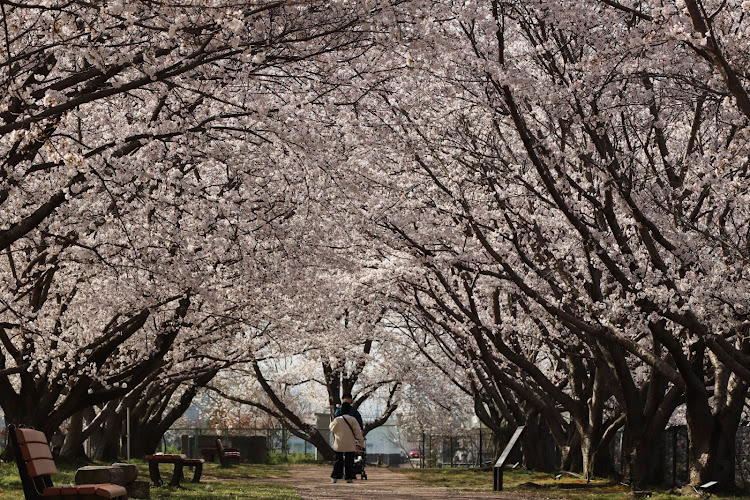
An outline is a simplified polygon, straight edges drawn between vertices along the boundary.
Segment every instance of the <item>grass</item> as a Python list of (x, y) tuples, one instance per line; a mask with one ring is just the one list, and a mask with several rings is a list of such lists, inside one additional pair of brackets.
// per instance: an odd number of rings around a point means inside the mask
[[(629, 488), (607, 479), (596, 479), (587, 484), (585, 480), (566, 475), (556, 480), (553, 474), (522, 470), (506, 470), (503, 474), (503, 492), (518, 493), (519, 498), (527, 497), (534, 492), (548, 496), (578, 500), (590, 499), (615, 500), (634, 497)], [(493, 471), (488, 469), (444, 468), (419, 469), (400, 468), (391, 470), (405, 474), (415, 480), (431, 486), (440, 486), (460, 490), (484, 492), (492, 492), (493, 482)], [(677, 493), (673, 493), (667, 490), (653, 490), (648, 497), (660, 500), (674, 500), (687, 498)], [(711, 499), (717, 500), (728, 499), (750, 499), (750, 496), (711, 495)]]
[[(161, 464), (160, 471), (165, 484), (159, 487), (151, 486), (151, 499), (194, 500), (245, 499), (257, 499), (300, 500), (292, 486), (264, 483), (262, 479), (288, 477), (289, 473), (286, 467), (257, 464), (241, 464), (230, 467), (222, 467), (218, 464), (208, 463), (204, 465), (203, 475), (200, 483), (189, 483), (193, 472), (185, 470), (186, 479), (178, 489), (167, 485), (171, 475), (172, 465)], [(24, 496), (15, 462), (0, 464), (0, 500), (23, 500)], [(75, 473), (80, 464), (71, 464), (57, 461), (58, 473), (53, 479), (55, 484), (73, 484)], [(132, 460), (139, 468), (139, 480), (148, 480), (149, 476), (147, 462), (140, 460)]]
[(157, 488), (151, 487), (151, 499), (184, 499), (189, 500), (198, 499), (202, 500), (227, 499), (257, 499), (296, 500), (300, 499), (292, 486), (261, 483), (233, 482), (217, 482), (215, 483), (201, 483), (197, 484), (185, 483), (179, 488), (164, 486)]
[[(171, 465), (162, 464), (160, 468), (165, 485), (158, 487), (151, 486), (151, 498), (157, 500), (167, 499), (174, 500), (263, 499), (300, 500), (292, 486), (268, 483), (263, 480), (290, 477), (289, 468), (285, 465), (241, 464), (230, 467), (223, 467), (214, 463), (206, 463), (201, 483), (190, 483), (191, 471), (185, 470), (186, 479), (178, 489), (167, 485), (171, 474)], [(591, 499), (614, 500), (633, 498), (628, 488), (604, 479), (597, 479), (587, 485), (582, 479), (567, 475), (556, 481), (553, 475), (519, 469), (504, 471), (504, 492), (517, 494), (519, 498), (530, 498), (551, 497), (578, 500)], [(442, 487), (465, 491), (492, 492), (493, 472), (489, 469), (443, 468), (419, 469), (404, 469), (390, 469), (404, 474), (428, 487)], [(0, 500), (23, 500), (23, 494), (15, 462), (0, 464)], [(82, 464), (57, 463), (59, 472), (54, 478), (55, 484), (73, 484), (76, 469)], [(687, 498), (665, 491), (652, 491), (651, 498), (662, 500), (674, 500)], [(139, 468), (139, 479), (145, 481), (149, 479), (147, 462), (140, 460), (132, 460)], [(750, 496), (711, 495), (711, 500), (750, 500)], [(308, 465), (307, 461), (302, 460), (294, 465)]]
[(275, 465), (315, 465), (319, 463), (314, 454), (294, 453), (287, 453), (285, 454), (269, 451), (268, 456), (268, 463)]

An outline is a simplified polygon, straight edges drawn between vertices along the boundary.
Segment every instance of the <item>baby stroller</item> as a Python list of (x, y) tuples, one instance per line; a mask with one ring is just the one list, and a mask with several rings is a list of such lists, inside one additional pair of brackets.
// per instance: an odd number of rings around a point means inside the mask
[(367, 480), (367, 475), (365, 470), (366, 464), (366, 451), (364, 447), (356, 451), (354, 463), (354, 472), (355, 476), (360, 475), (362, 480)]

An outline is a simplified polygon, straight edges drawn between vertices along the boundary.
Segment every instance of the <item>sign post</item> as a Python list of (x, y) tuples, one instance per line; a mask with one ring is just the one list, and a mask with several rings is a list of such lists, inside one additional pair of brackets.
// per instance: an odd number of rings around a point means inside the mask
[(130, 409), (131, 408), (127, 407), (126, 412), (126, 435), (127, 459), (127, 463), (130, 463), (131, 440), (131, 426), (130, 413)]
[(495, 463), (493, 471), (493, 491), (502, 491), (503, 487), (503, 468), (504, 464), (525, 428), (525, 426), (519, 426), (515, 431), (496, 463)]

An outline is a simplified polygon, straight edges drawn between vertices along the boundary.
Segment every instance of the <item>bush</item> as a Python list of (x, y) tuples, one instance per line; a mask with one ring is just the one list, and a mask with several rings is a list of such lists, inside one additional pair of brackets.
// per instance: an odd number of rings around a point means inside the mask
[(315, 455), (311, 454), (297, 453), (281, 453), (274, 451), (268, 451), (268, 463), (273, 465), (284, 464), (318, 463), (319, 461), (315, 459)]

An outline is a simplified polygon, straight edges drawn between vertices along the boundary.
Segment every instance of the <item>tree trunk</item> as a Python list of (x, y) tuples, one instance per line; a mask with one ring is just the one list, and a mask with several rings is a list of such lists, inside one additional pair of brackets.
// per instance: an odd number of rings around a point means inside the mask
[(506, 427), (503, 427), (501, 431), (493, 431), (491, 437), (492, 446), (493, 454), (493, 464), (498, 460), (502, 452), (507, 444), (509, 440), (511, 435), (508, 431)]
[(131, 457), (138, 458), (142, 458), (146, 455), (155, 453), (155, 452), (164, 433), (156, 432), (154, 426), (144, 425), (135, 425), (131, 419), (131, 435), (130, 439), (131, 453)]
[(695, 415), (688, 418), (688, 430), (689, 446), (688, 450), (689, 462), (689, 480), (691, 484), (696, 485), (703, 484), (709, 481), (719, 481), (719, 488), (723, 491), (734, 489), (735, 453), (735, 439), (737, 426), (723, 426), (720, 418), (710, 415)]
[[(596, 476), (606, 475), (609, 471), (609, 465), (602, 441), (604, 430), (601, 405), (604, 399), (603, 391), (596, 389), (604, 386), (596, 382), (588, 407), (588, 420), (575, 420), (575, 426), (580, 437), (580, 446), (582, 462), (582, 474), (587, 481)], [(601, 380), (600, 371), (596, 375), (597, 380)]]
[(746, 394), (746, 384), (738, 391), (743, 396), (732, 398), (715, 416), (712, 412), (707, 400), (689, 391), (686, 395), (689, 446), (688, 450), (689, 462), (689, 480), (691, 485), (699, 485), (711, 481), (719, 481), (718, 489), (725, 491), (735, 489), (734, 477), (735, 473), (735, 439)]
[(118, 460), (120, 451), (121, 427), (121, 420), (117, 413), (113, 411), (108, 416), (100, 429), (92, 433), (92, 460), (113, 462)]
[(610, 477), (614, 474), (614, 469), (612, 461), (612, 457), (609, 445), (612, 439), (612, 435), (608, 438), (600, 439), (598, 444), (596, 453), (594, 459), (594, 475), (598, 477)]
[(332, 461), (334, 457), (334, 450), (325, 438), (316, 428), (310, 431), (308, 443), (309, 442), (317, 448), (318, 452), (322, 455), (323, 459), (327, 461)]
[[(12, 424), (21, 425), (39, 430), (45, 433), (48, 439), (52, 439), (53, 434), (55, 433), (62, 423), (48, 418), (47, 412), (43, 410), (38, 412), (21, 407), (19, 408), (4, 408), (5, 420), (6, 425)], [(25, 401), (32, 398), (24, 398)]]
[(660, 484), (663, 480), (663, 472), (661, 468), (661, 457), (658, 452), (660, 447), (660, 436), (634, 430), (626, 427), (623, 436), (622, 452), (623, 456), (623, 478), (630, 484), (639, 486)]
[(575, 430), (575, 426), (570, 426), (573, 430), (570, 434), (567, 444), (561, 447), (560, 450), (561, 457), (560, 470), (569, 471), (582, 471), (582, 456), (580, 444), (580, 434)]
[(600, 424), (595, 426), (579, 429), (580, 437), (580, 446), (582, 465), (582, 474), (587, 481), (592, 479), (595, 476), (601, 477), (609, 475), (612, 471), (611, 458), (609, 453), (608, 444), (611, 438), (604, 443), (602, 433), (602, 426)]
[(581, 432), (581, 439), (580, 443), (582, 459), (582, 474), (587, 481), (591, 479), (594, 475), (594, 469), (596, 454), (596, 449), (597, 447), (592, 436), (588, 433)]
[(62, 448), (60, 452), (60, 456), (69, 460), (84, 459), (88, 461), (89, 457), (86, 455), (83, 444), (83, 420), (84, 418), (83, 411), (78, 411), (68, 421), (68, 428)]
[(551, 433), (546, 423), (540, 416), (538, 412), (533, 412), (526, 417), (525, 429), (520, 439), (523, 452), (523, 464), (526, 469), (547, 472), (551, 472), (555, 470), (555, 456), (553, 442)]

